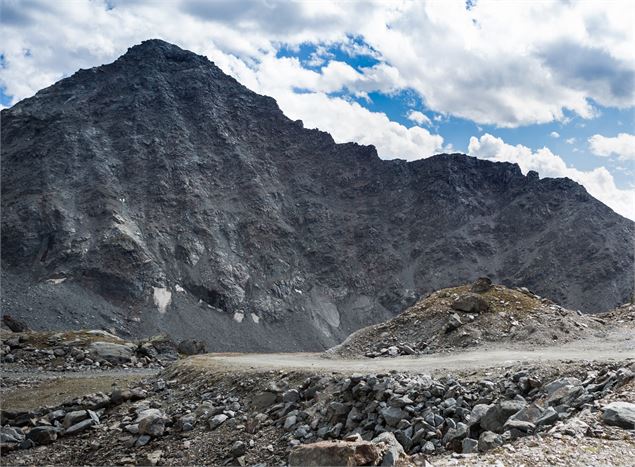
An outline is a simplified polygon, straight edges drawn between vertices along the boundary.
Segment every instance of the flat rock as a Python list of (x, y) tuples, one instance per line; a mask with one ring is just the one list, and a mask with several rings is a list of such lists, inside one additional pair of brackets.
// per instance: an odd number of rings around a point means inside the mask
[(604, 423), (628, 429), (635, 429), (635, 404), (629, 402), (617, 401), (609, 404), (604, 407), (602, 416)]

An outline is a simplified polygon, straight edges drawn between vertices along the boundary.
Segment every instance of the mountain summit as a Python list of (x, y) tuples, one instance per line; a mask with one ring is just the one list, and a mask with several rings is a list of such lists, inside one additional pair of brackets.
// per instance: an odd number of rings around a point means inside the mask
[(589, 312), (606, 310), (632, 298), (634, 223), (616, 214), (569, 179), (540, 179), (534, 172), (524, 176), (516, 164), (487, 162), (459, 154), (443, 154), (413, 162), (380, 160), (373, 146), (335, 143), (328, 133), (303, 128), (302, 122), (286, 118), (273, 99), (248, 90), (205, 58), (157, 39), (135, 46), (113, 63), (79, 72), (2, 111), (2, 310), (27, 321), (33, 327), (105, 327), (123, 334), (139, 335), (165, 331), (174, 336), (204, 339), (210, 350), (320, 350), (339, 342), (353, 330), (392, 317), (423, 294), (485, 275), (508, 286), (525, 286), (566, 306)]

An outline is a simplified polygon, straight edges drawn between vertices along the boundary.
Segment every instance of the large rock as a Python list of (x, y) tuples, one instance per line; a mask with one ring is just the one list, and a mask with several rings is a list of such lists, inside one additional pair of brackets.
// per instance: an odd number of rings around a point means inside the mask
[(488, 302), (484, 298), (477, 294), (473, 293), (467, 293), (458, 297), (452, 304), (452, 308), (456, 310), (471, 313), (479, 313), (488, 311), (489, 307)]
[(623, 401), (617, 401), (609, 404), (604, 407), (602, 416), (603, 420), (606, 424), (618, 426), (628, 429), (635, 429), (635, 404)]
[(25, 436), (21, 429), (8, 426), (0, 426), (0, 443), (18, 443), (22, 442), (25, 438)]
[(503, 433), (505, 422), (513, 415), (515, 414), (525, 407), (526, 403), (521, 401), (511, 400), (504, 400), (498, 402), (488, 409), (486, 413), (480, 418), (480, 425), (483, 429), (497, 433)]
[(345, 466), (378, 465), (382, 458), (382, 449), (376, 444), (366, 441), (353, 442), (339, 441), (323, 441), (315, 443), (302, 445), (296, 447), (291, 450), (288, 461), (290, 467), (333, 466)]
[(167, 417), (163, 412), (158, 409), (151, 408), (140, 412), (135, 422), (138, 423), (138, 432), (142, 435), (148, 435), (152, 437), (158, 437), (164, 434)]
[(98, 359), (102, 359), (114, 364), (129, 363), (134, 353), (134, 346), (127, 344), (121, 344), (99, 341), (90, 344), (89, 349), (92, 355)]
[(56, 428), (49, 426), (38, 426), (33, 428), (32, 428), (26, 436), (26, 439), (33, 441), (37, 445), (44, 445), (53, 443), (57, 439), (58, 435), (58, 431)]
[(393, 433), (389, 432), (384, 432), (372, 439), (372, 443), (373, 443), (382, 447), (383, 455), (381, 466), (390, 466), (397, 465), (401, 459), (405, 458), (406, 454), (402, 445)]

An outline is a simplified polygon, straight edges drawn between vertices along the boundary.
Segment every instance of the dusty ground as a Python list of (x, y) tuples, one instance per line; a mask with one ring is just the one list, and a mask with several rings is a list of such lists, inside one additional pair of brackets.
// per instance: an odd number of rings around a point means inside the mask
[(424, 373), (482, 369), (494, 366), (508, 366), (524, 363), (540, 363), (545, 365), (558, 361), (623, 360), (635, 357), (635, 336), (627, 332), (614, 332), (603, 338), (591, 338), (562, 345), (528, 350), (497, 348), (484, 348), (447, 354), (415, 356), (404, 356), (387, 359), (335, 359), (325, 358), (319, 353), (279, 353), (275, 354), (237, 353), (208, 354), (191, 357), (182, 361), (177, 364), (202, 369), (224, 369), (234, 371), (260, 371), (264, 369), (324, 371), (329, 372), (386, 372), (390, 371)]

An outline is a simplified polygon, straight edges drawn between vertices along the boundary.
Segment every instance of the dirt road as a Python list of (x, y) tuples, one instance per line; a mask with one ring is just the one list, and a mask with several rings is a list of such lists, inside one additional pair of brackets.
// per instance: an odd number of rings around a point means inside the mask
[(620, 360), (635, 359), (635, 336), (623, 333), (561, 345), (528, 350), (491, 348), (452, 353), (407, 357), (364, 359), (336, 359), (326, 358), (320, 353), (273, 353), (269, 354), (247, 353), (223, 353), (199, 355), (185, 360), (181, 363), (204, 369), (220, 368), (246, 372), (279, 369), (298, 370), (329, 371), (345, 373), (352, 372), (372, 373), (394, 370), (402, 372), (425, 373), (447, 370), (475, 369), (526, 363), (546, 363), (558, 361), (611, 360)]

